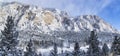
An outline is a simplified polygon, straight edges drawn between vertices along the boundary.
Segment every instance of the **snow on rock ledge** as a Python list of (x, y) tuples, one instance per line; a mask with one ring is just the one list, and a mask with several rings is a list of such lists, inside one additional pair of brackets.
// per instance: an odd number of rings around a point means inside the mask
[(1, 6), (0, 11), (1, 11), (0, 16), (0, 30), (3, 30), (3, 24), (4, 24), (6, 19), (8, 15), (15, 17), (15, 23), (17, 27), (21, 30), (29, 29), (37, 27), (38, 28), (34, 30), (38, 30), (38, 29), (43, 32), (47, 32), (45, 33), (52, 31), (74, 31), (78, 32), (82, 30), (92, 30), (96, 29), (97, 31), (104, 32), (108, 32), (117, 33), (118, 31), (109, 24), (104, 21), (99, 17), (95, 15), (82, 15), (77, 17), (73, 17), (69, 16), (66, 12), (58, 10), (59, 9), (47, 8), (42, 8), (35, 6), (25, 5), (20, 3), (14, 2), (10, 2), (12, 3), (4, 3), (4, 5), (0, 5)]

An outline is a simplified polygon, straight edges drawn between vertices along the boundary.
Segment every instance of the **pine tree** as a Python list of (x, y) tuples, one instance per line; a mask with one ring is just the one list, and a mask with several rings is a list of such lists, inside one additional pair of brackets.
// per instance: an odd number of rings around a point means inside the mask
[(0, 32), (2, 32), (2, 38), (0, 48), (2, 49), (3, 53), (3, 55), (8, 55), (8, 52), (11, 52), (13, 56), (14, 54), (15, 56), (15, 52), (16, 50), (15, 49), (18, 43), (17, 36), (18, 38), (18, 32), (15, 30), (13, 17), (12, 16), (8, 16), (7, 19), (7, 23), (5, 25), (7, 26), (3, 29), (5, 30)]
[(27, 50), (24, 55), (25, 56), (38, 56), (34, 49), (33, 48), (33, 43), (31, 39), (29, 40), (31, 41), (29, 41), (27, 46), (26, 49)]
[(91, 33), (90, 37), (88, 41), (89, 46), (87, 54), (89, 55), (87, 56), (99, 56), (100, 50), (99, 46), (97, 45), (99, 45), (99, 41), (97, 40), (97, 36), (94, 31), (91, 31)]
[(105, 43), (102, 48), (102, 50), (103, 56), (108, 56), (109, 50), (109, 49), (106, 43)]
[(114, 40), (112, 44), (111, 51), (112, 51), (114, 55), (120, 55), (120, 37), (115, 36)]
[(68, 52), (67, 54), (66, 52), (65, 56), (69, 56)]
[(38, 56), (42, 56), (41, 51)]
[(79, 47), (80, 49), (79, 44), (77, 41), (74, 46), (73, 56), (79, 56)]
[(54, 45), (53, 49), (50, 54), (50, 56), (58, 56), (57, 52), (58, 52), (57, 48), (57, 44), (55, 42)]

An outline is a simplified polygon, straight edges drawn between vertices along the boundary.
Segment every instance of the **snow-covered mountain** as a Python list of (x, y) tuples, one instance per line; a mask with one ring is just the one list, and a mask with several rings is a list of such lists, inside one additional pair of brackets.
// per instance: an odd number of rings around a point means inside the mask
[[(98, 39), (100, 42), (100, 47), (105, 43), (107, 43), (110, 49), (114, 36), (120, 36), (119, 32), (109, 24), (103, 20), (99, 16), (93, 15), (83, 15), (75, 17), (70, 16), (67, 12), (59, 10), (60, 9), (48, 8), (44, 8), (31, 5), (27, 5), (16, 2), (5, 3), (1, 2), (0, 3), (0, 30), (4, 30), (5, 25), (7, 17), (10, 16), (14, 17), (14, 22), (16, 27), (19, 32), (18, 38), (17, 38), (19, 41), (17, 48), (26, 51), (26, 47), (28, 42), (29, 42), (31, 38), (34, 43), (34, 46), (38, 53), (40, 52), (44, 55), (42, 56), (48, 56), (51, 50), (52, 50), (53, 42), (57, 43), (58, 47), (58, 53), (61, 53), (61, 50), (63, 50), (63, 52), (69, 51), (70, 52), (74, 50), (73, 44), (75, 43), (73, 42), (79, 42), (81, 47), (79, 48), (82, 50), (83, 50), (87, 51), (89, 46), (84, 42), (89, 39), (87, 38), (90, 37), (91, 30), (96, 30), (97, 35)], [(63, 48), (61, 49), (60, 45), (63, 44)]]
[(69, 16), (67, 12), (59, 10), (60, 9), (48, 8), (43, 8), (31, 5), (25, 5), (20, 3), (14, 2), (10, 2), (12, 3), (2, 3), (0, 6), (0, 30), (3, 30), (5, 22), (6, 22), (7, 16), (13, 16), (15, 20), (15, 23), (19, 30), (24, 30), (33, 29), (35, 31), (47, 33), (51, 31), (73, 31), (78, 32), (84, 30), (88, 30), (90, 31), (95, 29), (96, 30), (100, 32), (110, 32), (114, 33), (119, 32), (109, 24), (103, 20), (98, 16), (94, 15), (83, 15), (75, 17), (73, 17)]

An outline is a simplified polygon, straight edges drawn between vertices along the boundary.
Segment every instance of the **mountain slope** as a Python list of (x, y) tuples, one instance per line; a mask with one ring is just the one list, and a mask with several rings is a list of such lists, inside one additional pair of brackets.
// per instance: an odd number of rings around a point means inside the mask
[(31, 30), (31, 29), (38, 32), (42, 32), (47, 33), (51, 31), (72, 31), (79, 32), (85, 30), (83, 31), (90, 30), (88, 31), (95, 30), (99, 32), (109, 32), (114, 33), (119, 32), (109, 24), (104, 21), (99, 17), (95, 15), (83, 15), (76, 17), (72, 17), (67, 14), (67, 12), (58, 10), (59, 9), (47, 8), (43, 8), (35, 6), (25, 5), (20, 3), (14, 2), (10, 2), (12, 3), (4, 3), (1, 5), (0, 6), (1, 7), (0, 10), (1, 14), (0, 12), (0, 30), (3, 30), (6, 19), (8, 15), (11, 16), (13, 16), (15, 19), (15, 23), (18, 28), (20, 31), (23, 30)]

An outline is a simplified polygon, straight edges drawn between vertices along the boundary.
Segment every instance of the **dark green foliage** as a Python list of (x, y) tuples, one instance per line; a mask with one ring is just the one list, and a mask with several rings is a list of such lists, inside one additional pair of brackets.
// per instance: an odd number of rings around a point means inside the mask
[(38, 56), (42, 56), (41, 51)]
[(66, 52), (65, 56), (69, 56), (68, 52), (67, 54)]
[(2, 35), (1, 46), (8, 46), (6, 47), (10, 48), (10, 43), (14, 43), (12, 42), (13, 38), (13, 27), (14, 25), (12, 17), (8, 16), (7, 21), (6, 25), (5, 23), (6, 27), (5, 26), (4, 31), (0, 31), (2, 32)]
[(55, 42), (54, 47), (54, 52), (56, 56), (57, 56), (57, 52), (58, 52), (57, 48), (57, 44)]
[(108, 56), (109, 50), (109, 49), (106, 43), (105, 43), (102, 48), (102, 50), (103, 56)]
[[(14, 21), (12, 16), (8, 16), (7, 19), (7, 23), (5, 24), (6, 26), (2, 32), (1, 30), (2, 34), (2, 37), (0, 45), (1, 50), (2, 48), (3, 54), (3, 55), (7, 55), (8, 52), (12, 52), (11, 53), (11, 54), (15, 54), (16, 48), (17, 43), (18, 44), (17, 36), (18, 38), (18, 33), (15, 28), (14, 25)], [(15, 33), (16, 33), (16, 34), (15, 35)], [(8, 51), (8, 50), (9, 50), (10, 51)]]
[(54, 44), (53, 49), (50, 54), (50, 56), (58, 56), (57, 52), (58, 52), (57, 48), (57, 44), (55, 42)]
[(80, 49), (79, 44), (77, 41), (74, 46), (73, 56), (79, 56), (79, 47)]
[(79, 51), (79, 47), (80, 49), (79, 45), (79, 44), (80, 43), (76, 42), (74, 47), (74, 51)]
[(32, 52), (33, 50), (32, 51), (33, 44), (31, 38), (26, 48), (27, 51)]
[(99, 56), (100, 52), (100, 49), (98, 45), (99, 45), (99, 41), (96, 39), (98, 38), (94, 31), (91, 31), (91, 34), (88, 41), (89, 46), (88, 50), (87, 54), (88, 52), (88, 55), (93, 56), (97, 56), (95, 55)]
[(119, 54), (120, 56), (120, 37), (115, 36), (114, 40), (112, 44), (111, 50), (113, 53), (118, 55)]
[(27, 51), (25, 52), (24, 56), (38, 56), (34, 49), (33, 50), (34, 46), (33, 48), (33, 43), (31, 39), (30, 38), (30, 42), (29, 40), (27, 47), (26, 48)]

